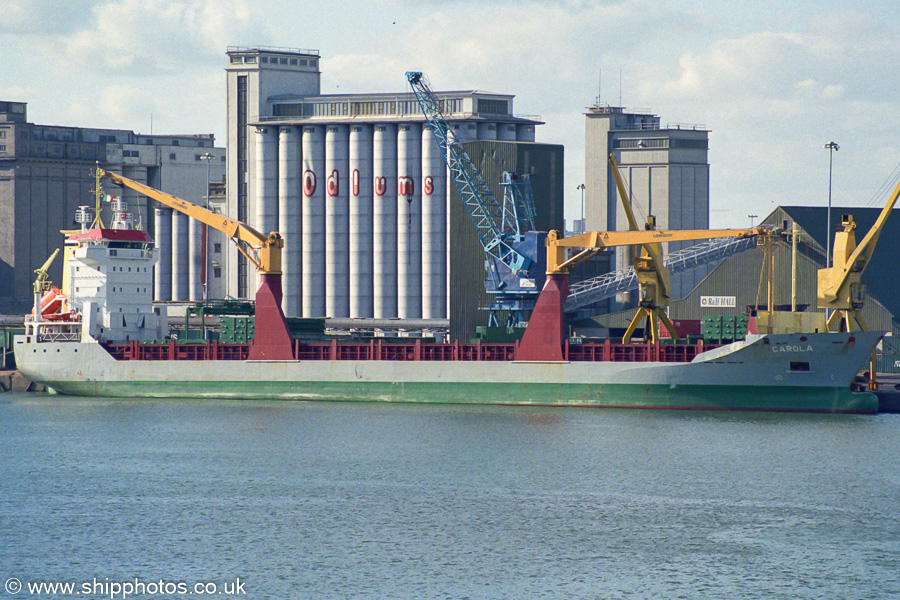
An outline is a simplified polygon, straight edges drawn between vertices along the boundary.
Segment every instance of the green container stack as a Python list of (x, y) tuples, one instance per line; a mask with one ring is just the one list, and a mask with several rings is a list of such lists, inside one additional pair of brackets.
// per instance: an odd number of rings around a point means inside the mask
[(226, 343), (244, 344), (249, 343), (254, 339), (255, 333), (255, 317), (251, 316), (222, 316), (220, 323), (219, 342)]
[(476, 340), (472, 341), (480, 340), (483, 343), (502, 343), (511, 344), (521, 339), (525, 329), (520, 327), (500, 327), (476, 326)]
[(734, 316), (706, 316), (701, 318), (701, 334), (705, 342), (712, 343), (728, 343), (746, 338), (748, 319), (747, 315), (738, 315)]

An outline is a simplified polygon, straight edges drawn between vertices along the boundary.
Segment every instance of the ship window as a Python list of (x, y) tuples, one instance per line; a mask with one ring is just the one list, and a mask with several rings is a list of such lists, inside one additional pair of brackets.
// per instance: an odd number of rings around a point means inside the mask
[(796, 361), (798, 362), (790, 362), (790, 372), (810, 372), (810, 366), (809, 362), (802, 362)]

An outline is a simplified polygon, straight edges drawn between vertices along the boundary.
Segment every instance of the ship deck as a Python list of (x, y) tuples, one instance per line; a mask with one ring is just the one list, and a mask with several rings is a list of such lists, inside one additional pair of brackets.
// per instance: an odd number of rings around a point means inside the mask
[[(332, 341), (328, 343), (303, 343), (293, 340), (293, 360), (304, 361), (496, 361), (509, 362), (515, 360), (518, 344), (477, 343), (465, 344), (457, 342), (442, 344), (424, 343), (420, 340), (398, 343), (374, 339), (368, 342), (358, 343)], [(719, 346), (699, 342), (690, 344), (656, 343), (618, 344), (607, 340), (602, 343), (573, 344), (566, 341), (563, 348), (563, 360), (569, 362), (655, 362), (690, 363), (698, 354)], [(211, 360), (232, 361), (248, 360), (251, 344), (226, 344), (215, 341), (188, 343), (171, 340), (166, 343), (143, 343), (133, 340), (124, 344), (103, 344), (104, 349), (116, 360), (203, 361)]]

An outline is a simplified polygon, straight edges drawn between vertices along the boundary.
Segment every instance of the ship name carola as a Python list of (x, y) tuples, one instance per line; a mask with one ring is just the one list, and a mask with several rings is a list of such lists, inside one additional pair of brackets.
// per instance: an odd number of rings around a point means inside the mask
[(798, 345), (776, 345), (772, 347), (772, 352), (776, 353), (781, 352), (811, 352), (813, 349), (811, 345), (802, 346)]

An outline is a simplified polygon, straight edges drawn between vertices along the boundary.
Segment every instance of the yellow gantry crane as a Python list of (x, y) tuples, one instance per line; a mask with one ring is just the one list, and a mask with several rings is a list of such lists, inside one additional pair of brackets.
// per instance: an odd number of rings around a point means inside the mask
[[(743, 238), (753, 236), (771, 237), (772, 231), (765, 228), (752, 228), (744, 230), (689, 230), (666, 232), (672, 236), (666, 239), (651, 238), (649, 242), (633, 242), (641, 245), (632, 249), (633, 263), (639, 286), (639, 308), (629, 325), (623, 338), (623, 343), (629, 343), (634, 332), (641, 320), (645, 319), (645, 339), (647, 330), (651, 332), (650, 338), (655, 343), (659, 338), (658, 324), (661, 320), (675, 340), (679, 337), (666, 312), (670, 299), (671, 284), (670, 273), (664, 263), (661, 241), (681, 241), (727, 237)], [(628, 194), (613, 154), (608, 159), (629, 225), (630, 232), (638, 232), (639, 228), (632, 209)], [(655, 231), (655, 217), (649, 215), (644, 230)]]
[(865, 296), (865, 285), (861, 281), (861, 276), (872, 256), (875, 246), (887, 220), (900, 195), (900, 184), (899, 182), (873, 225), (858, 245), (856, 241), (856, 224), (851, 215), (844, 215), (842, 220), (843, 230), (836, 233), (833, 248), (832, 266), (818, 270), (818, 307), (827, 309), (830, 313), (826, 324), (829, 331), (852, 331), (855, 326), (864, 331), (869, 330), (860, 312), (864, 304)]

